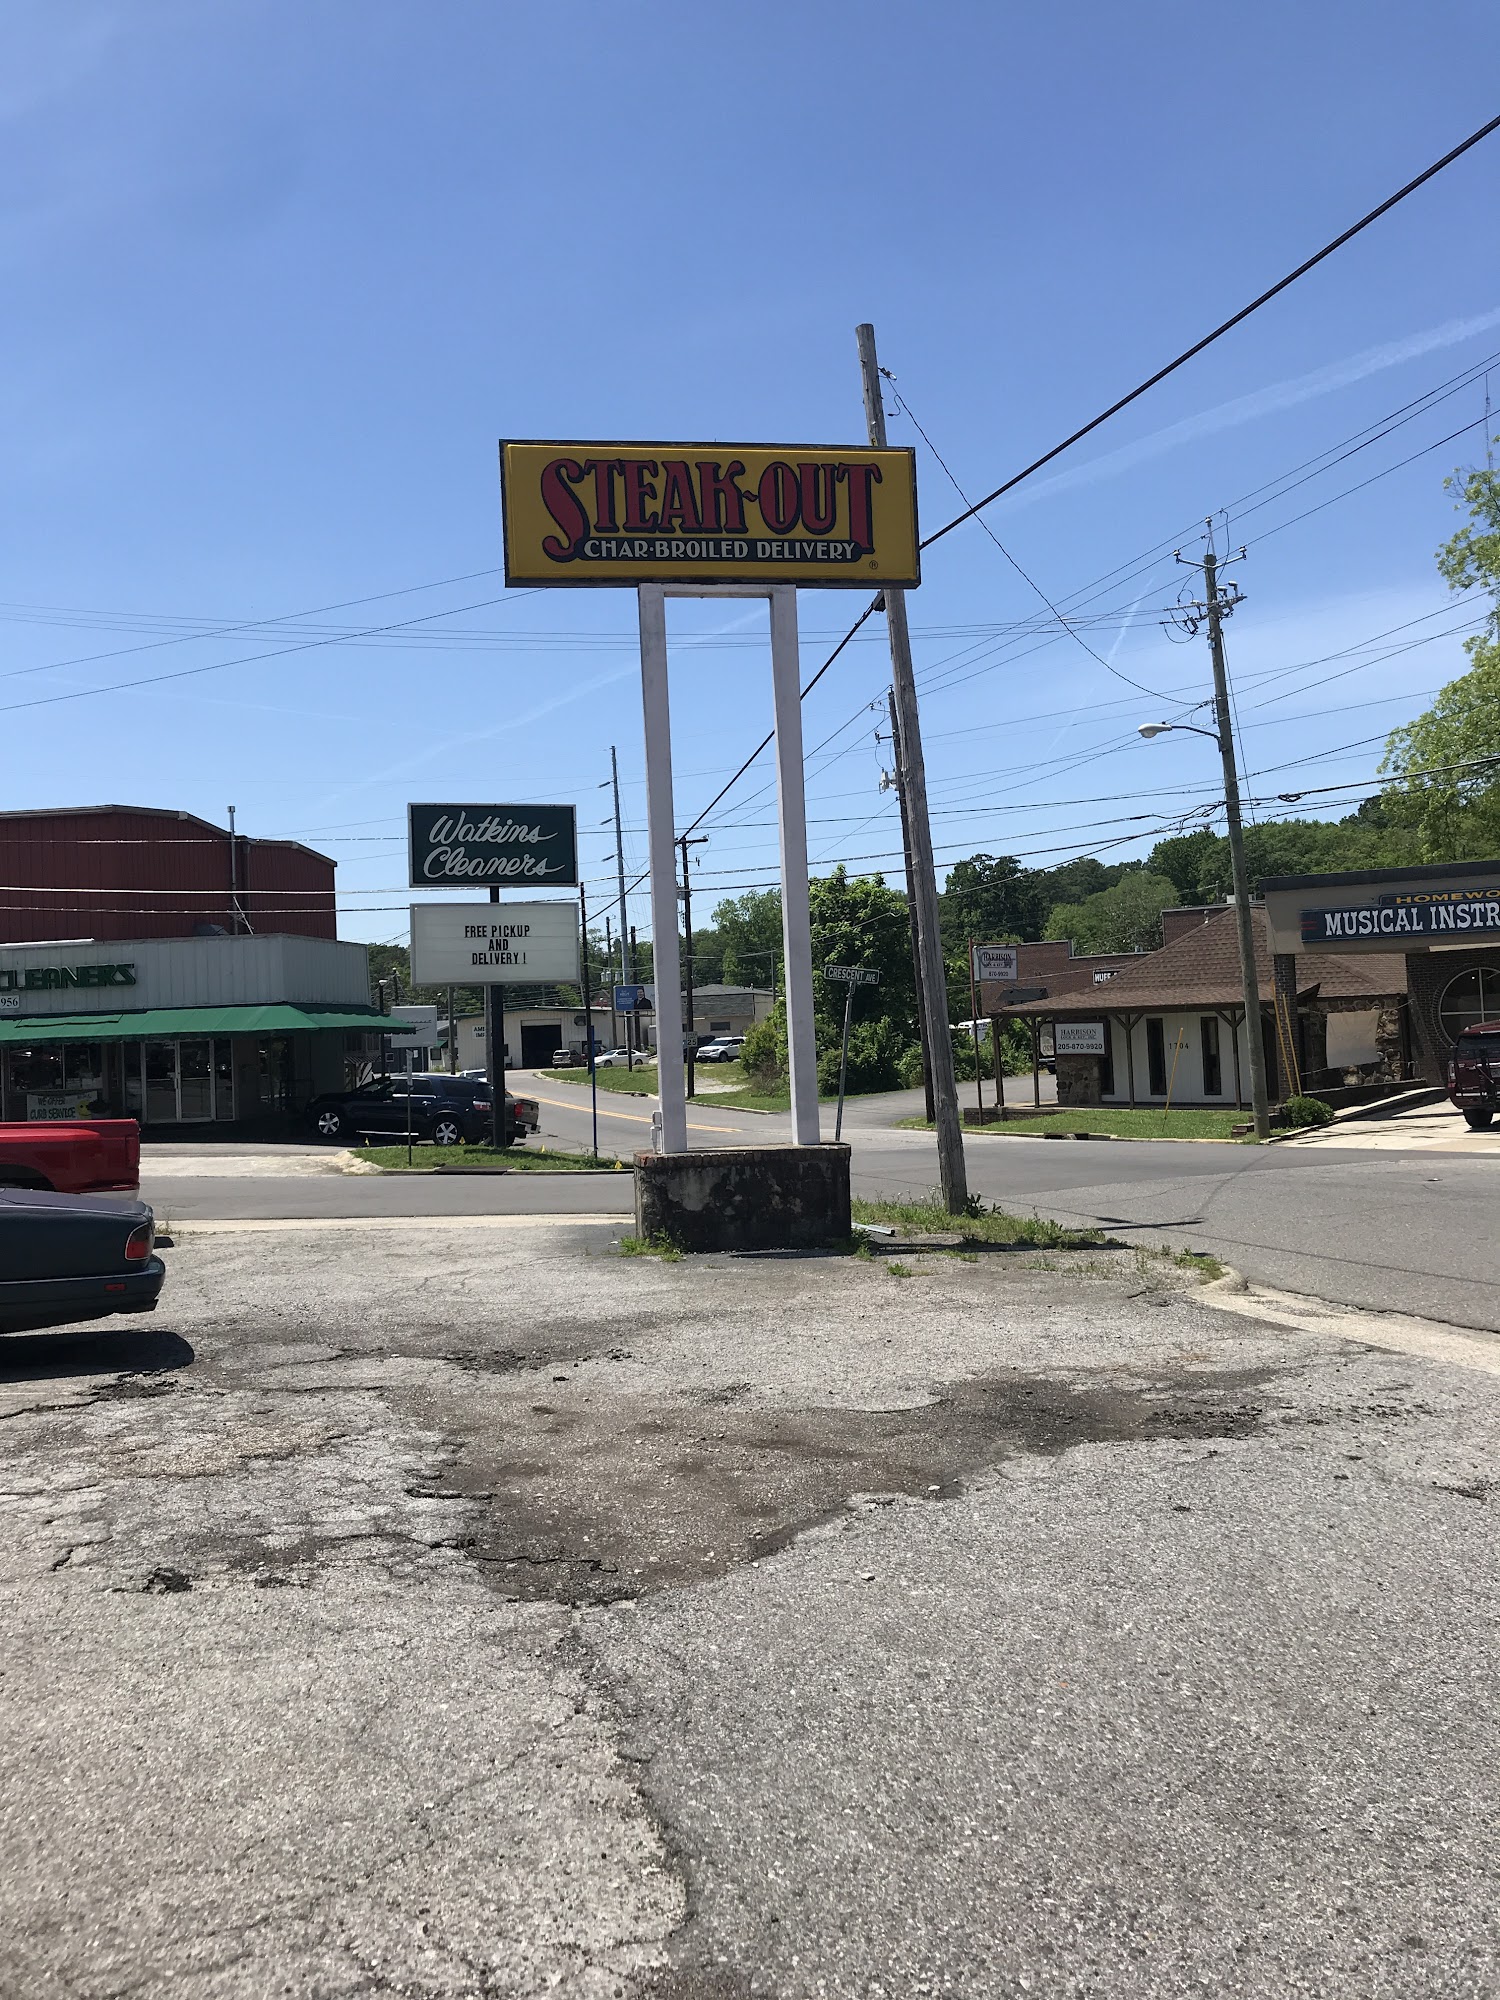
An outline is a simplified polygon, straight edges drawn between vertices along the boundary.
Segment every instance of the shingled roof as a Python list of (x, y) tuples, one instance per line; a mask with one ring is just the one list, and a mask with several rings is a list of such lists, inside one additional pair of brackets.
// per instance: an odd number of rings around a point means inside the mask
[[(1102, 1012), (1153, 1012), (1187, 1008), (1237, 1008), (1243, 1003), (1235, 910), (1226, 905), (1204, 911), (1203, 923), (1118, 972), (1104, 985), (1025, 1003), (1005, 1011), (1020, 1016), (1097, 1018)], [(1298, 955), (1298, 997), (1318, 996), (1325, 999), (1368, 998), (1371, 1006), (1407, 991), (1405, 957), (1391, 954), (1340, 954), (1322, 952)], [(1264, 907), (1256, 904), (1251, 910), (1259, 984), (1263, 1001), (1272, 993), (1273, 965)]]

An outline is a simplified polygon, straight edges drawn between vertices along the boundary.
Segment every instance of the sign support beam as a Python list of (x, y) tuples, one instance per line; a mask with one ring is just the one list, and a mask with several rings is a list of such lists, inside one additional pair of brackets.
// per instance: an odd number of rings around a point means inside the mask
[(793, 1142), (798, 1145), (820, 1144), (812, 962), (799, 652), (795, 587), (782, 585), (769, 589), (770, 610), (787, 1020)]
[(676, 881), (676, 858), (664, 586), (643, 583), (638, 588), (651, 908), (661, 1152), (670, 1154), (687, 1151), (687, 1132)]

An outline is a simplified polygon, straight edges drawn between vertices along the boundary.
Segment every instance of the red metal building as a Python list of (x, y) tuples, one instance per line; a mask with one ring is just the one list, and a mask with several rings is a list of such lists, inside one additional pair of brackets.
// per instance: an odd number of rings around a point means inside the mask
[(214, 934), (277, 933), (336, 939), (335, 861), (296, 842), (235, 835), (192, 814), (154, 808), (103, 805), (0, 813), (0, 943), (85, 939), (110, 941)]

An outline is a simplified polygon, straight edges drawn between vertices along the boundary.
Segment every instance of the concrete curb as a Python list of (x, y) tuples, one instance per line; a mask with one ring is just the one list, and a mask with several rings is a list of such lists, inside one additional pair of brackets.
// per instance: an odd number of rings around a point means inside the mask
[(170, 1233), (175, 1245), (209, 1235), (329, 1232), (346, 1229), (368, 1232), (458, 1231), (480, 1229), (550, 1228), (601, 1225), (629, 1233), (634, 1228), (630, 1213), (564, 1212), (542, 1212), (531, 1214), (450, 1215), (385, 1217), (381, 1216), (220, 1219), (192, 1219), (171, 1224)]
[(1420, 1317), (1344, 1306), (1307, 1295), (1290, 1294), (1266, 1287), (1251, 1286), (1242, 1274), (1229, 1267), (1222, 1278), (1206, 1283), (1195, 1296), (1216, 1309), (1286, 1326), (1316, 1337), (1346, 1340), (1384, 1351), (1394, 1351), (1500, 1377), (1500, 1334)]

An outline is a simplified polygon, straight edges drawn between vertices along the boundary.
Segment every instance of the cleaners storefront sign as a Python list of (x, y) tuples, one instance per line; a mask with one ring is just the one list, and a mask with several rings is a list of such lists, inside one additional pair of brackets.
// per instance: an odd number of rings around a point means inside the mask
[(538, 887), (577, 886), (576, 814), (572, 805), (495, 805), (413, 804), (409, 806), (409, 880), (412, 887), (464, 888), (508, 884)]
[(784, 445), (648, 444), (511, 441), (501, 446), (507, 584), (634, 586), (643, 583), (776, 583), (867, 588), (874, 584), (913, 586), (920, 583), (914, 457), (910, 449)]
[(1304, 909), (1300, 912), (1301, 942), (1308, 945), (1386, 942), (1397, 948), (1407, 941), (1420, 943), (1432, 939), (1457, 941), (1468, 938), (1500, 941), (1500, 886), (1434, 894), (1383, 897), (1378, 903), (1332, 908)]

